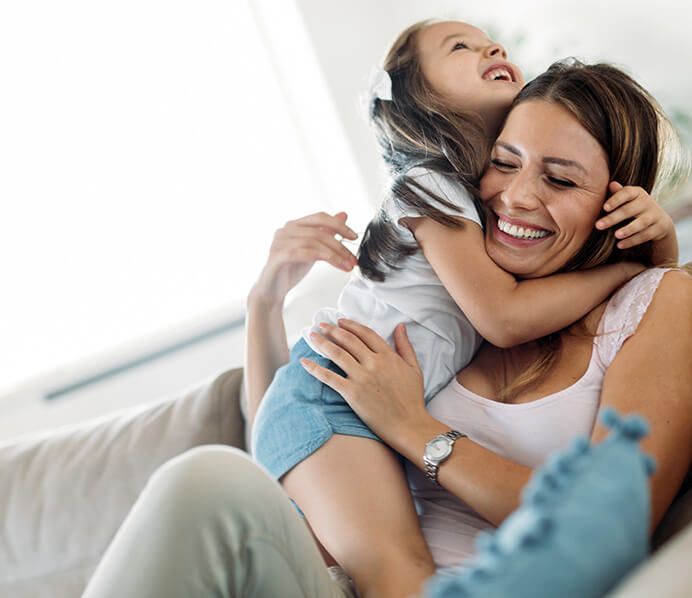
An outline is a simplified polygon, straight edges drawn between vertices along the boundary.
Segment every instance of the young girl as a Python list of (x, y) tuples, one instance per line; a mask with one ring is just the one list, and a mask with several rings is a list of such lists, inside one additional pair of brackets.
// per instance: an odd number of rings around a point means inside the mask
[[(399, 461), (360, 420), (337, 393), (308, 374), (301, 365), (302, 358), (344, 373), (320, 353), (318, 329), (322, 323), (335, 324), (341, 316), (364, 323), (391, 341), (395, 326), (405, 323), (424, 375), (425, 395), (427, 401), (469, 362), (483, 339), (504, 348), (539, 338), (570, 325), (608, 297), (614, 289), (641, 270), (642, 266), (622, 263), (519, 282), (492, 262), (484, 250), (483, 217), (476, 200), (476, 186), (487, 160), (487, 149), (523, 82), (518, 68), (506, 61), (505, 51), (473, 26), (457, 22), (414, 25), (401, 35), (388, 54), (370, 111), (392, 180), (391, 193), (364, 235), (359, 254), (360, 275), (356, 272), (341, 294), (338, 310), (321, 310), (314, 318), (316, 329), (308, 330), (292, 350), (289, 363), (278, 371), (255, 417), (252, 445), (254, 454), (299, 505), (319, 540), (354, 580), (362, 596), (402, 596), (415, 593), (435, 568), (420, 530)], [(636, 218), (620, 231), (618, 247), (639, 257), (631, 247), (655, 239), (658, 259), (676, 259), (676, 242), (670, 221), (645, 191), (612, 183), (607, 205), (618, 208), (601, 220), (604, 229), (632, 216)], [(529, 247), (561, 241), (559, 233), (509, 218), (496, 223), (502, 232)], [(566, 183), (555, 175), (544, 183), (558, 187)], [(329, 328), (338, 339), (339, 328)]]

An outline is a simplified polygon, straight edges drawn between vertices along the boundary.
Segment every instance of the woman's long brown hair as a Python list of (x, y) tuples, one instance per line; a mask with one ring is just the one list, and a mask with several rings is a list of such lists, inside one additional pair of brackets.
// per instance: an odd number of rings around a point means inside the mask
[[(526, 85), (514, 101), (510, 109), (529, 101), (544, 101), (554, 103), (568, 110), (600, 145), (606, 153), (610, 179), (625, 185), (639, 186), (651, 193), (656, 181), (662, 156), (667, 152), (661, 145), (662, 131), (669, 140), (672, 127), (655, 99), (640, 85), (620, 69), (607, 64), (584, 64), (572, 58), (553, 64), (547, 71)], [(636, 261), (652, 267), (652, 242), (623, 250), (617, 248), (613, 228), (602, 231), (594, 229), (582, 248), (565, 264), (564, 271), (588, 268), (607, 263)], [(507, 401), (538, 383), (554, 365), (561, 349), (561, 335), (564, 330), (538, 339), (539, 354), (535, 361), (516, 379), (501, 389), (500, 400)], [(676, 169), (674, 165), (666, 164), (664, 169), (667, 175)]]

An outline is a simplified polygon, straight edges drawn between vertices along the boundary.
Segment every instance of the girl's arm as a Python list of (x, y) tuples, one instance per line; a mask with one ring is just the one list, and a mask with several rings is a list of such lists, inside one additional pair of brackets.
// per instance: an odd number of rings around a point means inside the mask
[(425, 256), (447, 290), (479, 334), (495, 346), (506, 348), (518, 345), (560, 330), (580, 319), (607, 298), (618, 287), (644, 269), (642, 265), (631, 263), (618, 263), (585, 270), (557, 274), (541, 278), (519, 281), (492, 261), (485, 251), (483, 232), (479, 226), (467, 220), (463, 222), (461, 230), (448, 227), (428, 218), (407, 218), (406, 223), (413, 233)]
[[(601, 406), (611, 406), (623, 413), (635, 412), (645, 417), (651, 425), (650, 434), (642, 441), (642, 449), (657, 461), (657, 471), (650, 480), (652, 496), (651, 531), (655, 529), (677, 492), (692, 461), (692, 370), (689, 366), (689, 356), (692, 351), (692, 280), (685, 273), (671, 272), (664, 276), (635, 334), (627, 340), (606, 372), (601, 394)], [(395, 331), (396, 352), (371, 329), (345, 319), (338, 327), (327, 327), (320, 347), (348, 374), (346, 378), (309, 362), (303, 364), (310, 373), (339, 392), (368, 426), (390, 446), (424, 471), (423, 455), (425, 444), (437, 434), (449, 431), (449, 427), (426, 413), (423, 398), (423, 378), (403, 325)], [(441, 485), (467, 503), (483, 517), (497, 526), (518, 506), (520, 493), (533, 470), (498, 455), (467, 438), (456, 440), (453, 454), (440, 468), (438, 476)], [(605, 438), (606, 430), (597, 424), (591, 438), (597, 442)]]
[(289, 222), (275, 233), (268, 259), (248, 296), (246, 304), (246, 332), (244, 386), (247, 397), (248, 413), (248, 426), (252, 423), (263, 396), (271, 382), (277, 369), (288, 361), (289, 353), (283, 317), (283, 308), (286, 294), (302, 280), (316, 261), (326, 261), (343, 271), (350, 271), (357, 262), (355, 256), (334, 237), (337, 233), (346, 239), (356, 239), (358, 235), (345, 224), (347, 216), (344, 212), (332, 216), (322, 212)]

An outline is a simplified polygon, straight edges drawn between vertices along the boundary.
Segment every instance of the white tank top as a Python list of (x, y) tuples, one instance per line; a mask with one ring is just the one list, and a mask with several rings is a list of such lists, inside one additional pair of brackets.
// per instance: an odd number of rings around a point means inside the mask
[[(591, 359), (583, 376), (568, 388), (527, 403), (501, 403), (481, 396), (467, 389), (454, 379), (428, 403), (428, 411), (438, 420), (468, 435), (471, 440), (501, 456), (531, 468), (541, 465), (551, 453), (567, 447), (576, 435), (590, 436), (595, 424), (605, 372), (617, 354), (625, 340), (633, 334), (647, 309), (666, 269), (649, 269), (632, 279), (610, 298), (598, 327), (598, 334), (594, 337)], [(473, 554), (473, 539), (479, 531), (494, 527), (454, 495), (430, 482), (418, 468), (407, 462), (407, 474), (424, 534), (438, 567), (457, 566)]]

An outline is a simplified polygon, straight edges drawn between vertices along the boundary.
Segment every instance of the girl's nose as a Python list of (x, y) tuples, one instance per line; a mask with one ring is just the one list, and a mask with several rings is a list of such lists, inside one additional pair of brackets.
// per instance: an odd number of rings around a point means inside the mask
[(507, 59), (507, 52), (501, 44), (497, 43), (492, 43), (486, 47), (484, 54), (488, 57), (497, 57), (501, 58), (505, 60)]

